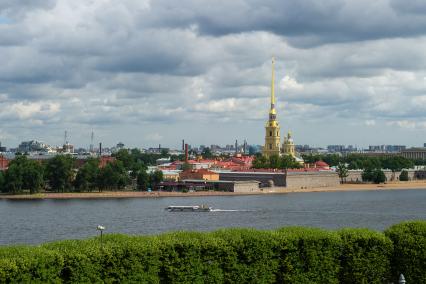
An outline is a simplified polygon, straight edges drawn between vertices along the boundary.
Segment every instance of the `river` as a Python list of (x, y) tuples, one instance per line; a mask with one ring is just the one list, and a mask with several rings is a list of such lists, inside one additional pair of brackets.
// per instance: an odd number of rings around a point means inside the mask
[[(386, 190), (382, 191), (365, 191), (296, 193), (267, 195), (189, 197), (137, 198), (121, 199), (80, 199), (58, 200), (0, 200), (0, 244), (36, 244), (54, 240), (86, 238), (97, 235), (96, 226), (100, 224), (106, 227), (105, 233), (152, 234), (180, 230), (208, 231), (228, 227), (249, 227), (261, 229), (272, 229), (287, 226), (308, 226), (332, 229), (344, 227), (364, 227), (382, 231), (391, 225), (405, 220), (426, 219), (426, 190)], [(170, 205), (198, 205), (206, 204), (220, 210), (212, 212), (167, 212), (164, 208)]]

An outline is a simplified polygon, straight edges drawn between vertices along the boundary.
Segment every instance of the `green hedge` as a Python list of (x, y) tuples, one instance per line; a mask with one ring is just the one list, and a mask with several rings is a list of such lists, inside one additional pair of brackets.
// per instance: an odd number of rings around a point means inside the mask
[(385, 231), (385, 235), (390, 238), (394, 245), (394, 253), (391, 260), (392, 264), (392, 270), (394, 279), (397, 279), (398, 275), (402, 273), (405, 277), (407, 283), (426, 283), (426, 221), (412, 221), (398, 224), (391, 227)]
[(149, 237), (142, 236), (104, 235), (102, 244), (99, 237), (87, 240), (75, 240), (54, 242), (38, 246), (22, 246), (0, 247), (0, 282), (15, 282), (116, 283), (120, 282), (143, 283), (377, 283), (396, 282), (400, 273), (404, 273), (408, 283), (426, 283), (426, 222), (408, 222), (390, 227), (385, 234), (365, 229), (345, 229), (337, 231), (295, 227), (266, 231), (251, 229), (225, 229), (209, 233), (191, 232), (178, 232)]
[(340, 283), (383, 283), (392, 282), (390, 278), (390, 258), (392, 254), (393, 248), (392, 242), (381, 233), (365, 229), (344, 229), (339, 231), (343, 246), (340, 257), (341, 266), (340, 275)]

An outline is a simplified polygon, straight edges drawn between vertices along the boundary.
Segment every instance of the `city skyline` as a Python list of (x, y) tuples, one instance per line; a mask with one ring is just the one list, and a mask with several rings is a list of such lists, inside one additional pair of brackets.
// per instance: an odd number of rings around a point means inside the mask
[(62, 145), (64, 131), (68, 131), (70, 142), (76, 146), (89, 147), (92, 129), (95, 133), (95, 141), (111, 146), (121, 142), (130, 147), (154, 147), (159, 144), (172, 148), (180, 148), (181, 138), (194, 145), (229, 144), (236, 139), (261, 146), (264, 141), (264, 122), (268, 115), (270, 87), (270, 57), (276, 57), (276, 85), (277, 112), (282, 134), (292, 130), (295, 143), (317, 146), (340, 144), (364, 147), (383, 144), (421, 146), (426, 140), (426, 5), (420, 1), (403, 2), (382, 0), (371, 6), (369, 1), (259, 1), (224, 1), (212, 6), (202, 1), (182, 1), (176, 4), (165, 1), (78, 1), (50, 0), (19, 3), (10, 0), (0, 4), (0, 59), (3, 63), (0, 72), (0, 99), (1, 113), (0, 140), (3, 146), (14, 147), (22, 141), (37, 140), (53, 145)]

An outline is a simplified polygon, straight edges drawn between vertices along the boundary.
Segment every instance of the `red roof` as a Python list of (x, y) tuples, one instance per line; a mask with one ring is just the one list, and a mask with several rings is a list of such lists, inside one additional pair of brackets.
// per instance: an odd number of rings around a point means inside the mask
[(320, 160), (320, 161), (315, 162), (315, 165), (318, 167), (329, 167), (329, 165), (323, 161)]

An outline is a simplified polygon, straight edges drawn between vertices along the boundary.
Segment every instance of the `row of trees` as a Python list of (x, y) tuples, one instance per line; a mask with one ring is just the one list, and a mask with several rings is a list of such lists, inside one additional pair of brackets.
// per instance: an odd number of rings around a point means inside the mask
[(302, 155), (302, 157), (306, 163), (314, 163), (321, 160), (325, 162), (331, 166), (336, 166), (336, 167), (340, 164), (346, 164), (349, 169), (358, 169), (377, 168), (388, 169), (394, 171), (399, 171), (405, 168), (412, 168), (416, 164), (414, 160), (408, 159), (400, 156), (384, 157), (372, 157), (360, 154), (350, 154), (345, 156), (341, 156), (337, 154), (309, 154), (307, 155)]
[(10, 193), (21, 193), (28, 190), (31, 194), (45, 190), (57, 192), (84, 191), (122, 190), (128, 186), (134, 181), (138, 190), (146, 190), (153, 187), (163, 180), (162, 172), (158, 171), (148, 174), (144, 161), (140, 159), (135, 159), (135, 155), (126, 156), (124, 152), (120, 152), (116, 157), (115, 161), (108, 163), (103, 167), (100, 167), (100, 161), (96, 158), (88, 158), (80, 168), (76, 168), (76, 160), (72, 157), (68, 155), (58, 155), (44, 162), (41, 162), (28, 159), (25, 155), (17, 156), (10, 164), (8, 169), (4, 172), (0, 172), (0, 191)]
[(279, 155), (274, 155), (268, 158), (260, 154), (257, 154), (255, 159), (253, 161), (252, 167), (255, 168), (262, 168), (283, 169), (296, 168), (300, 168), (302, 167), (292, 156), (288, 155), (278, 156)]

